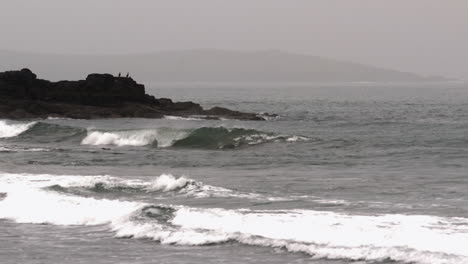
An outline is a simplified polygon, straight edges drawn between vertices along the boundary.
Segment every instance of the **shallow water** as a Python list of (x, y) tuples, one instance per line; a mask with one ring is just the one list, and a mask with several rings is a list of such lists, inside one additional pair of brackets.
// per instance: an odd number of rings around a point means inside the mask
[(185, 85), (171, 86), (153, 85), (148, 91), (159, 97), (196, 101), (207, 107), (219, 105), (245, 111), (277, 113), (281, 117), (265, 122), (168, 118), (160, 120), (136, 119), (88, 120), (49, 119), (16, 122), (9, 120), (0, 120), (0, 254), (3, 263), (326, 263), (468, 263), (468, 193), (468, 86), (457, 84), (408, 85), (342, 84), (333, 86), (300, 85), (290, 86), (221, 85), (217, 86)]

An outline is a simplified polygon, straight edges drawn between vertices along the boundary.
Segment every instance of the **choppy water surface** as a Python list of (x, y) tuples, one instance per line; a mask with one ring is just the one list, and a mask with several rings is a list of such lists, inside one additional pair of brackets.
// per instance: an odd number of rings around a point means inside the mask
[(185, 119), (170, 117), (160, 120), (139, 119), (83, 120), (54, 119), (17, 121), (0, 119), (0, 263), (374, 263), (468, 263), (468, 99), (468, 86), (456, 84), (420, 85), (342, 85), (331, 86), (245, 86), (225, 85), (213, 86), (191, 85), (154, 86), (149, 91), (160, 97), (196, 101), (207, 107), (218, 105), (246, 111), (277, 113), (281, 117), (265, 122), (222, 120), (201, 120), (197, 117)]

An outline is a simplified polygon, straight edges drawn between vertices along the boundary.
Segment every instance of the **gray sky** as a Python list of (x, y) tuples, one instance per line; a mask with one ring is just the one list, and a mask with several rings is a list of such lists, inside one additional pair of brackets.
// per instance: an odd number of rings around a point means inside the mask
[(147, 0), (2, 0), (0, 8), (0, 49), (7, 49), (36, 52), (109, 54), (118, 53), (137, 53), (179, 49), (212, 48), (242, 50), (256, 50), (275, 49), (347, 60), (423, 74), (437, 74), (453, 77), (468, 79), (468, 0), (272, 0), (171, 0), (165, 1)]

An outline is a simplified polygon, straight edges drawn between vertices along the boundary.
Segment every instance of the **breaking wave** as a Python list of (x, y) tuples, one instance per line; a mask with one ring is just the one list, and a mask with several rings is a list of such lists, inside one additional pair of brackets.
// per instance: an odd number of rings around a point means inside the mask
[(284, 140), (281, 136), (277, 136), (271, 133), (266, 133), (251, 129), (236, 128), (230, 129), (222, 127), (203, 127), (193, 131), (186, 137), (173, 143), (173, 147), (197, 148), (216, 149), (227, 149), (236, 148), (245, 145), (254, 145), (268, 142)]
[(157, 136), (157, 131), (148, 130), (146, 131), (126, 132), (101, 132), (99, 131), (89, 132), (87, 136), (82, 140), (81, 144), (86, 145), (105, 145), (128, 146), (143, 146), (152, 144), (156, 142)]
[(80, 143), (84, 145), (93, 145), (97, 146), (102, 145), (129, 146), (146, 146), (150, 145), (160, 147), (168, 147), (172, 145), (174, 141), (184, 137), (189, 133), (184, 130), (179, 130), (167, 128), (161, 128), (159, 129), (135, 130), (102, 132), (100, 131), (89, 131), (86, 137)]
[[(398, 214), (362, 215), (310, 210), (263, 210), (241, 209), (233, 210), (217, 208), (196, 208), (184, 206), (160, 205), (141, 202), (77, 196), (53, 191), (44, 188), (56, 182), (64, 184), (69, 177), (68, 184), (83, 184), (85, 177), (40, 175), (1, 175), (0, 180), (0, 192), (3, 198), (0, 202), (0, 218), (22, 223), (62, 225), (104, 225), (119, 238), (151, 239), (164, 244), (185, 245), (210, 245), (218, 243), (235, 242), (248, 245), (277, 248), (292, 252), (306, 253), (316, 259), (342, 259), (356, 261), (397, 261), (409, 263), (468, 263), (468, 253), (465, 248), (468, 241), (468, 218), (440, 217), (425, 215), (404, 215)], [(186, 185), (189, 180), (184, 178), (174, 179), (169, 176), (161, 176), (152, 183), (151, 187), (162, 191), (173, 190)], [(135, 181), (136, 186), (142, 182)]]
[(127, 146), (141, 147), (142, 146), (187, 148), (210, 149), (233, 149), (245, 146), (274, 142), (289, 142), (306, 141), (310, 139), (303, 136), (291, 135), (282, 135), (250, 129), (238, 128), (212, 127), (204, 127), (192, 129), (161, 128), (134, 130), (104, 131), (40, 122), (19, 123), (0, 120), (0, 138), (9, 138), (16, 141), (27, 141), (37, 143), (43, 143), (71, 141), (85, 145), (103, 146), (110, 145), (122, 147)]
[(42, 188), (63, 193), (76, 194), (103, 193), (111, 193), (124, 195), (129, 193), (152, 194), (156, 194), (163, 195), (167, 193), (196, 198), (222, 197), (231, 198), (242, 198), (264, 200), (279, 200), (282, 198), (264, 196), (257, 194), (238, 191), (210, 185), (185, 177), (176, 177), (170, 174), (163, 174), (150, 180), (132, 179), (122, 178), (110, 176), (64, 176), (44, 174), (43, 175), (29, 174), (0, 174), (0, 178), (5, 182), (32, 185), (37, 188)]
[(272, 133), (267, 133), (251, 129), (235, 128), (230, 129), (222, 127), (204, 127), (190, 130), (164, 128), (143, 130), (113, 131), (108, 132), (98, 131), (89, 131), (87, 135), (81, 142), (84, 145), (92, 145), (141, 146), (176, 147), (210, 149), (229, 149), (236, 148), (247, 145), (255, 145), (270, 142), (286, 142), (305, 141), (309, 139), (301, 136), (290, 136), (276, 135)]
[(0, 138), (6, 138), (15, 137), (19, 135), (27, 130), (33, 126), (36, 122), (21, 123), (5, 121), (6, 120), (0, 120)]
[(53, 124), (42, 122), (16, 123), (10, 123), (7, 121), (0, 121), (0, 138), (8, 138), (9, 140), (24, 141), (30, 141), (36, 143), (40, 143), (59, 142), (71, 139), (79, 138), (86, 134), (86, 130), (82, 128), (60, 125)]
[(99, 193), (118, 193), (122, 194), (129, 193), (156, 194), (163, 195), (167, 193), (171, 195), (175, 194), (177, 195), (198, 198), (220, 197), (225, 198), (241, 198), (265, 200), (270, 200), (275, 198), (266, 197), (256, 194), (237, 191), (220, 187), (209, 185), (184, 177), (176, 177), (170, 174), (163, 174), (149, 181), (139, 180), (131, 180), (108, 176), (89, 176), (77, 182), (66, 182), (52, 186), (51, 188), (60, 191), (76, 193), (80, 194), (83, 189), (89, 191)]

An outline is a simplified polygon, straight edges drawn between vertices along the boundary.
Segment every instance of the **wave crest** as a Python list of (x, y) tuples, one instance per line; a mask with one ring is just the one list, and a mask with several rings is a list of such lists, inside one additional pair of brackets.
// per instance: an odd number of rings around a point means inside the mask
[(158, 129), (137, 130), (115, 131), (108, 132), (94, 131), (89, 131), (86, 137), (80, 143), (84, 145), (93, 145), (97, 146), (104, 145), (127, 146), (146, 146), (150, 145), (160, 147), (168, 147), (172, 145), (174, 141), (187, 135), (188, 132), (183, 130), (177, 130), (166, 128), (162, 128)]
[(247, 145), (256, 145), (271, 142), (282, 142), (305, 141), (309, 139), (305, 137), (277, 135), (252, 129), (236, 128), (229, 129), (224, 127), (203, 127), (193, 131), (185, 138), (175, 141), (173, 145), (175, 147), (197, 148), (212, 149), (232, 149)]
[(269, 198), (261, 196), (257, 194), (241, 192), (216, 186), (209, 185), (199, 181), (184, 177), (176, 177), (171, 174), (163, 174), (149, 181), (134, 179), (133, 180), (109, 176), (78, 176), (68, 177), (46, 176), (41, 179), (49, 183), (42, 186), (44, 188), (50, 189), (55, 191), (76, 194), (85, 194), (85, 192), (124, 194), (128, 193), (139, 194), (158, 194), (162, 195), (168, 193), (197, 198), (222, 197), (259, 199), (260, 200), (269, 200)]
[(232, 149), (247, 145), (254, 145), (271, 142), (288, 142), (307, 141), (308, 137), (276, 135), (272, 133), (263, 132), (252, 129), (234, 128), (230, 129), (223, 127), (203, 127), (191, 130), (185, 129), (178, 129), (164, 128), (141, 130), (115, 131), (106, 132), (98, 131), (88, 131), (87, 135), (80, 143), (84, 145), (91, 145), (140, 146), (174, 147), (187, 148), (214, 149)]
[(180, 189), (186, 186), (193, 181), (188, 179), (184, 177), (176, 178), (172, 175), (168, 174), (163, 174), (155, 179), (151, 184), (152, 185), (148, 188), (151, 190), (163, 191), (165, 192)]
[(143, 146), (151, 144), (156, 140), (157, 134), (153, 131), (124, 132), (103, 132), (95, 131), (90, 133), (82, 140), (81, 144), (86, 145), (105, 145), (128, 146)]
[(21, 123), (14, 123), (3, 120), (0, 120), (0, 138), (6, 138), (15, 137), (21, 134), (26, 131), (33, 126), (37, 122)]

